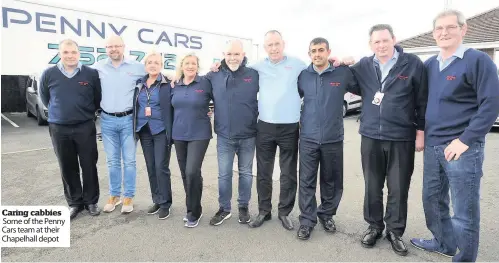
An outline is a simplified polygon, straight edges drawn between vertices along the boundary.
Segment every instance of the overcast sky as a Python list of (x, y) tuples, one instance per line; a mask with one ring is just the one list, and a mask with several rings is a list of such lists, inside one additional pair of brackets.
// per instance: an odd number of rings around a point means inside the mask
[(151, 21), (211, 32), (224, 33), (253, 39), (253, 44), (260, 44), (259, 57), (264, 58), (265, 54), (262, 48), (263, 34), (270, 29), (276, 29), (282, 32), (286, 45), (286, 53), (297, 56), (308, 62), (308, 42), (318, 36), (325, 37), (330, 43), (333, 54), (340, 57), (351, 55), (357, 58), (371, 53), (368, 47), (368, 31), (370, 26), (379, 23), (388, 23), (393, 26), (396, 37), (400, 40), (431, 30), (433, 17), (444, 8), (444, 2), (450, 2), (450, 7), (461, 10), (468, 17), (472, 16), (498, 6), (499, 0), (380, 0), (375, 1), (361, 0), (191, 0), (139, 0), (38, 0), (38, 2), (109, 14), (134, 18), (140, 20)]

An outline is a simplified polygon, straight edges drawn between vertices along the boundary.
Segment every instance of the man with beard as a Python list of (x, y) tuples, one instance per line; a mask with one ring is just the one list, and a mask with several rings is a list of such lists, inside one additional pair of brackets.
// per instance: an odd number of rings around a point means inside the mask
[(250, 218), (248, 211), (248, 205), (250, 200), (253, 177), (252, 169), (255, 150), (256, 132), (256, 127), (258, 115), (258, 103), (257, 96), (259, 88), (259, 77), (257, 71), (246, 67), (247, 59), (244, 52), (242, 42), (238, 40), (228, 41), (219, 72), (209, 72), (206, 76), (212, 84), (214, 100), (214, 129), (217, 134), (217, 155), (219, 171), (218, 183), (219, 189), (219, 210), (210, 221), (210, 225), (219, 225), (231, 217), (232, 182), (234, 156), (237, 155), (239, 180), (238, 187), (238, 195), (239, 223), (245, 224), (249, 222)]

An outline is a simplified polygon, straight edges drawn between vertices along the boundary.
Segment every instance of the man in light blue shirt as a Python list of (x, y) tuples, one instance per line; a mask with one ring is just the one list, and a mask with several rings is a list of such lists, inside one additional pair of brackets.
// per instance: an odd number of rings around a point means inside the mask
[[(361, 135), (361, 157), (363, 173), (365, 181), (364, 206), (364, 219), (369, 226), (362, 236), (361, 243), (362, 247), (373, 248), (385, 232), (394, 252), (399, 255), (404, 256), (408, 255), (408, 250), (402, 238), (407, 226), (408, 196), (414, 166), (415, 152), (424, 150), (424, 137), (426, 105), (428, 96), (426, 73), (423, 62), (414, 54), (406, 53), (397, 43), (392, 27), (387, 24), (378, 24), (371, 27), (369, 31), (369, 43), (374, 55), (362, 59), (351, 67), (359, 88), (358, 92), (364, 102), (362, 106), (362, 116), (359, 131)], [(383, 190), (386, 184), (389, 194), (385, 208), (383, 198)]]
[(249, 227), (259, 227), (266, 221), (271, 219), (272, 177), (277, 146), (280, 150), (280, 166), (281, 174), (280, 179), (281, 189), (278, 207), (278, 217), (285, 229), (292, 230), (294, 226), (288, 216), (294, 207), (297, 188), (297, 165), (299, 125), (301, 102), (297, 86), (298, 76), (307, 66), (304, 62), (296, 58), (288, 56), (283, 53), (285, 44), (280, 33), (273, 29), (265, 34), (265, 49), (269, 57), (251, 67), (259, 72), (259, 118), (257, 126), (256, 150), (257, 168), (257, 188), (259, 207), (259, 215), (250, 222)]
[(70, 78), (74, 77), (77, 73), (81, 71), (82, 67), (82, 63), (80, 62), (79, 61), (77, 65), (75, 70), (71, 72), (68, 72), (66, 71), (62, 62), (63, 61), (60, 61), (56, 64), (60, 71), (68, 78)]
[[(109, 179), (110, 197), (103, 210), (105, 212), (113, 212), (117, 205), (123, 203), (121, 213), (129, 213), (133, 211), (133, 204), (132, 200), (135, 194), (136, 186), (136, 143), (134, 138), (133, 123), (133, 98), (136, 81), (141, 78), (146, 74), (144, 65), (138, 62), (124, 58), (124, 43), (121, 37), (117, 36), (112, 36), (107, 40), (106, 47), (108, 58), (97, 63), (94, 68), (98, 70), (102, 88), (102, 100), (101, 105), (102, 111), (101, 118), (101, 128), (103, 143), (107, 158), (107, 165), (109, 172)], [(122, 178), (124, 189), (123, 202), (121, 199), (121, 192)], [(124, 169), (122, 169), (122, 160)]]
[(445, 69), (448, 66), (457, 58), (463, 59), (465, 51), (469, 48), (467, 47), (462, 44), (456, 49), (456, 50), (451, 57), (448, 58), (444, 60), (440, 51), (438, 55), (437, 56), (437, 60), (439, 63), (439, 70), (441, 71)]
[(79, 45), (73, 40), (65, 39), (59, 43), (59, 50), (60, 62), (48, 68), (43, 72), (39, 82), (39, 95), (44, 105), (48, 110), (49, 132), (55, 154), (58, 160), (63, 184), (64, 194), (69, 207), (70, 220), (74, 219), (82, 210), (87, 209), (93, 217), (101, 214), (97, 204), (100, 196), (98, 172), (97, 168), (98, 156), (94, 117), (101, 100), (101, 87), (97, 71), (84, 65), (80, 61)]
[(396, 63), (398, 59), (399, 55), (399, 52), (395, 49), (394, 48), (394, 52), (391, 58), (387, 61), (383, 63), (380, 60), (377, 56), (374, 56), (373, 61), (374, 66), (377, 74), (382, 86), (382, 90), (383, 92), (384, 88), (388, 75), (390, 71)]

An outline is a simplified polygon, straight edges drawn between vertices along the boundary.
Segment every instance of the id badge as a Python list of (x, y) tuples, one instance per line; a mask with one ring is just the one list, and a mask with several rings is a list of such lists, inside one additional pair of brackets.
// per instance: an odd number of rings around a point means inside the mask
[(151, 116), (151, 107), (147, 106), (146, 108), (145, 106), (145, 116), (147, 117)]
[(378, 91), (375, 95), (373, 99), (372, 104), (379, 106), (381, 103), (384, 96), (384, 93), (382, 93)]

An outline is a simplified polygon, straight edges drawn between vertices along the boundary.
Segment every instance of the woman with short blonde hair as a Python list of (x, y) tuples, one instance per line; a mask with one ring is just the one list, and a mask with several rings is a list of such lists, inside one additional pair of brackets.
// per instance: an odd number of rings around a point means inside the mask
[(171, 103), (171, 95), (172, 90), (169, 80), (163, 76), (161, 72), (164, 68), (164, 64), (162, 54), (155, 51), (152, 51), (145, 56), (144, 63), (147, 74), (143, 78), (139, 80), (136, 86), (134, 98), (134, 129), (136, 137), (140, 140), (146, 164), (153, 204), (147, 211), (148, 214), (158, 214), (158, 219), (165, 219), (169, 217), (172, 203), (171, 174), (169, 167), (172, 141), (171, 133), (173, 124), (173, 109)]

